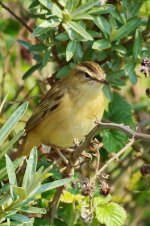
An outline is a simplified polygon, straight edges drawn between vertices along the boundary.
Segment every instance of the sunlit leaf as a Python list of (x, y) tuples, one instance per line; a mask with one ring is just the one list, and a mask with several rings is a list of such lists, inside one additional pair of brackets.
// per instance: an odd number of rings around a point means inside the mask
[(91, 2), (93, 1), (88, 1), (88, 2), (82, 5), (81, 5), (73, 11), (72, 16), (73, 19), (76, 15), (80, 15), (86, 12), (92, 8), (93, 7), (97, 5), (100, 5), (100, 2), (99, 1)]
[(59, 25), (60, 24), (60, 20), (57, 18), (53, 18), (55, 19), (51, 19), (46, 21), (42, 23), (34, 29), (33, 34), (32, 32), (33, 36), (38, 36), (43, 34), (51, 30), (52, 29), (53, 29)]
[(140, 59), (141, 58), (142, 44), (142, 38), (141, 33), (139, 29), (136, 30), (134, 45), (133, 48), (133, 55), (135, 59)]
[(93, 20), (94, 19), (93, 16), (92, 16), (88, 14), (84, 13), (84, 14), (74, 16), (72, 19), (75, 20), (83, 20), (81, 19), (89, 20)]
[(12, 185), (17, 185), (17, 181), (16, 177), (15, 170), (13, 163), (10, 158), (6, 155), (5, 159), (6, 157), (6, 159), (7, 175), (8, 173), (9, 183)]
[(100, 51), (104, 49), (107, 49), (111, 47), (111, 43), (108, 41), (104, 39), (100, 39), (102, 40), (95, 41), (93, 44), (92, 48)]
[(43, 208), (33, 207), (29, 207), (25, 206), (21, 208), (22, 211), (27, 213), (40, 214), (46, 214), (46, 210)]
[(28, 103), (26, 102), (24, 103), (19, 107), (18, 108), (10, 117), (4, 125), (0, 130), (0, 145), (1, 145), (13, 129), (18, 122), (25, 112), (28, 106)]
[(117, 30), (112, 32), (111, 36), (111, 40), (114, 41), (119, 40), (123, 38), (128, 36), (128, 34), (129, 34), (137, 28), (141, 23), (141, 19), (140, 18), (136, 18), (136, 17), (132, 19), (125, 24)]
[(52, 14), (57, 16), (58, 17), (62, 18), (62, 13), (61, 9), (57, 6), (57, 4), (50, 2), (49, 2), (46, 0), (39, 0), (39, 2), (49, 10), (53, 13)]
[(94, 22), (106, 36), (110, 35), (110, 30), (111, 32), (110, 25), (106, 19), (102, 16), (98, 16), (94, 18)]
[[(26, 157), (20, 156), (22, 157), (17, 158), (13, 163), (15, 170), (21, 165), (25, 158)], [(7, 168), (6, 167), (0, 170), (0, 180), (2, 180), (2, 179), (7, 177)]]
[(76, 8), (78, 5), (80, 1), (81, 0), (67, 0), (66, 7), (66, 9), (70, 12), (71, 12), (76, 9)]
[(124, 226), (127, 216), (125, 210), (119, 205), (113, 202), (111, 202), (109, 203), (103, 204), (96, 208), (96, 217), (97, 219), (101, 224), (105, 224), (107, 226)]
[(76, 41), (70, 41), (67, 46), (66, 51), (66, 61), (70, 61), (70, 60), (73, 56), (75, 51), (76, 45)]
[(5, 154), (6, 153), (10, 150), (13, 146), (20, 138), (23, 134), (24, 134), (25, 130), (20, 130), (8, 143), (8, 144), (3, 147), (2, 146), (2, 150), (0, 150), (0, 158), (2, 158)]
[(67, 24), (69, 27), (80, 35), (86, 40), (93, 40), (93, 38), (84, 28), (84, 27), (77, 23), (73, 21), (69, 21), (71, 22), (67, 22)]

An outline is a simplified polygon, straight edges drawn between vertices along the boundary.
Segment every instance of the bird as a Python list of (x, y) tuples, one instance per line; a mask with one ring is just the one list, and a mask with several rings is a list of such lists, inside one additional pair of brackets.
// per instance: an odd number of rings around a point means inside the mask
[(20, 150), (20, 155), (28, 156), (34, 146), (38, 147), (42, 144), (48, 145), (50, 146), (51, 144), (66, 148), (74, 146), (74, 138), (81, 142), (89, 132), (93, 129), (95, 125), (94, 120), (101, 120), (105, 109), (105, 96), (103, 91), (103, 87), (106, 82), (105, 78), (106, 74), (105, 73), (98, 63), (91, 61), (87, 61), (78, 64), (72, 69), (68, 76), (62, 77), (64, 78), (58, 80), (47, 93), (44, 98), (35, 109), (33, 113), (27, 122), (25, 128), (26, 133), (23, 139)]

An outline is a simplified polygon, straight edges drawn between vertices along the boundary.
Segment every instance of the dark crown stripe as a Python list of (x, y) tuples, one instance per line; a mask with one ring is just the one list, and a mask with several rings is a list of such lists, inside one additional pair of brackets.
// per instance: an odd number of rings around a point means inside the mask
[(83, 62), (85, 63), (81, 63), (80, 65), (85, 67), (90, 71), (93, 73), (97, 73), (97, 68), (93, 66), (90, 62)]

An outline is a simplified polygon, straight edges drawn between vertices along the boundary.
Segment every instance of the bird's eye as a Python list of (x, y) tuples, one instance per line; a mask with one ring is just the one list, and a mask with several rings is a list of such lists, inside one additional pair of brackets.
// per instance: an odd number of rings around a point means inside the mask
[(91, 78), (91, 77), (86, 71), (84, 74), (86, 78)]

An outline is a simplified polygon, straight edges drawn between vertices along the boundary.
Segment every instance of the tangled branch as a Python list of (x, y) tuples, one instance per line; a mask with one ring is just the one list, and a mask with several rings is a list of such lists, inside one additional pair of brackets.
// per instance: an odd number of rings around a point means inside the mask
[[(143, 140), (149, 142), (150, 142), (150, 135), (132, 130), (130, 127), (122, 124), (110, 123), (97, 122), (96, 125), (90, 132), (86, 137), (83, 143), (74, 149), (74, 151), (71, 155), (70, 160), (63, 175), (65, 177), (69, 177), (71, 173), (82, 152), (89, 147), (91, 140), (94, 136), (99, 130), (108, 129), (118, 130), (122, 131), (126, 134), (131, 138), (132, 138), (126, 146), (117, 153), (117, 157), (118, 157), (128, 149), (133, 144), (135, 140)], [(49, 213), (50, 215), (51, 222), (53, 222), (56, 213), (60, 198), (64, 188), (64, 186), (58, 188), (56, 193), (51, 204)], [(116, 159), (116, 155), (115, 155), (98, 171), (98, 175), (100, 175), (102, 171), (104, 171), (110, 163), (114, 161)]]

